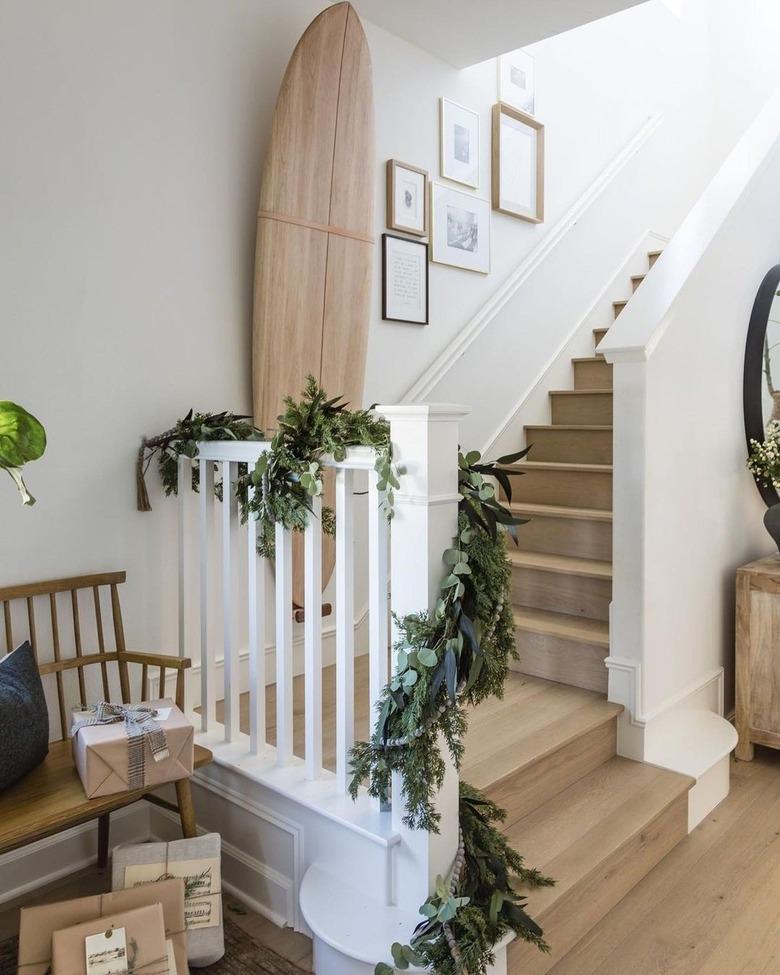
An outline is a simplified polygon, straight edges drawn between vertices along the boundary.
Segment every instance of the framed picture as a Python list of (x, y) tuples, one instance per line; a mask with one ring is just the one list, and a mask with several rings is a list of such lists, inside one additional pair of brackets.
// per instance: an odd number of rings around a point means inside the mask
[(410, 239), (391, 234), (382, 234), (382, 319), (389, 321), (428, 324), (429, 316), (428, 293), (428, 245), (424, 242)]
[(431, 226), (432, 258), (434, 262), (484, 273), (490, 273), (490, 205), (488, 201), (438, 183), (433, 183), (431, 189)]
[(498, 100), (511, 105), (531, 115), (535, 114), (535, 71), (534, 58), (521, 49), (498, 57)]
[(543, 222), (544, 216), (544, 126), (531, 116), (503, 103), (493, 105), (492, 124), (492, 201), (493, 209), (533, 223)]
[(440, 98), (440, 138), (441, 176), (477, 189), (479, 184), (480, 126), (479, 114), (446, 98)]
[(428, 235), (428, 173), (424, 170), (392, 159), (387, 161), (387, 226), (393, 230), (424, 237)]

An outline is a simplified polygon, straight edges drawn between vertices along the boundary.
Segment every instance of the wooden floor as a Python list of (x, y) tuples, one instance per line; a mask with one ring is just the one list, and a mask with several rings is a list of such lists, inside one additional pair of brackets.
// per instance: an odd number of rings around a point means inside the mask
[[(705, 975), (778, 975), (780, 971), (780, 753), (758, 748), (754, 763), (733, 763), (731, 796), (682, 842), (552, 970), (551, 975)], [(268, 921), (241, 908), (233, 898), (227, 898), (225, 911), (259, 940), (304, 968), (311, 965), (309, 940), (288, 930), (280, 930)], [(28, 904), (103, 890), (108, 878), (92, 869), (24, 899)], [(14, 933), (18, 924), (18, 904), (5, 906), (0, 913), (0, 939)]]

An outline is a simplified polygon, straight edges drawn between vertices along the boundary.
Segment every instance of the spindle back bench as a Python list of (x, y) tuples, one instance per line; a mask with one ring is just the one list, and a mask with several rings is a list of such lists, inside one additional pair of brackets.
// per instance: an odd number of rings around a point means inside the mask
[[(51, 743), (45, 761), (0, 795), (0, 854), (93, 819), (98, 819), (98, 864), (105, 867), (108, 857), (110, 812), (144, 798), (168, 807), (172, 805), (142, 789), (88, 800), (73, 763), (68, 733), (71, 707), (96, 703), (94, 695), (90, 701), (88, 686), (94, 686), (96, 696), (109, 702), (117, 688), (122, 703), (131, 703), (131, 665), (141, 670), (136, 701), (148, 700), (150, 678), (157, 670), (158, 686), (155, 698), (165, 698), (167, 672), (176, 677), (173, 697), (180, 710), (185, 711), (185, 671), (192, 665), (188, 658), (126, 650), (118, 585), (126, 581), (125, 571), (103, 573), (0, 588), (6, 652), (10, 652), (27, 637), (32, 645), (49, 702), (52, 732), (60, 736)], [(175, 782), (178, 810), (184, 837), (197, 835), (189, 778)], [(108, 649), (103, 621), (105, 601), (110, 605), (113, 649)], [(212, 757), (208, 749), (195, 745), (195, 768), (208, 764)], [(98, 648), (84, 645), (88, 622), (93, 623)], [(69, 628), (60, 626), (62, 609), (70, 618)], [(76, 670), (76, 683), (67, 684), (65, 676)], [(47, 620), (42, 626), (41, 607)]]

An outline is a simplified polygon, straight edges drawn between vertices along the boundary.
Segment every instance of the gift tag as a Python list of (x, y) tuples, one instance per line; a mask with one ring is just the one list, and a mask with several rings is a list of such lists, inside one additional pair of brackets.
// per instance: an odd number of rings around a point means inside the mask
[(124, 927), (111, 928), (97, 934), (85, 937), (86, 963), (86, 975), (127, 975), (128, 971), (126, 932)]

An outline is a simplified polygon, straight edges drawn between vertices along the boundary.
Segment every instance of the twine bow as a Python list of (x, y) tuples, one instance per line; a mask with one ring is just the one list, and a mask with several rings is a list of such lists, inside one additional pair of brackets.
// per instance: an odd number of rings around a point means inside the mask
[(156, 723), (157, 711), (147, 706), (131, 706), (101, 702), (96, 707), (96, 716), (84, 722), (76, 729), (76, 733), (84, 727), (120, 723), (124, 723), (128, 741), (128, 788), (132, 790), (143, 787), (145, 778), (144, 742), (148, 742), (154, 761), (159, 762), (169, 757), (169, 750), (165, 731)]

